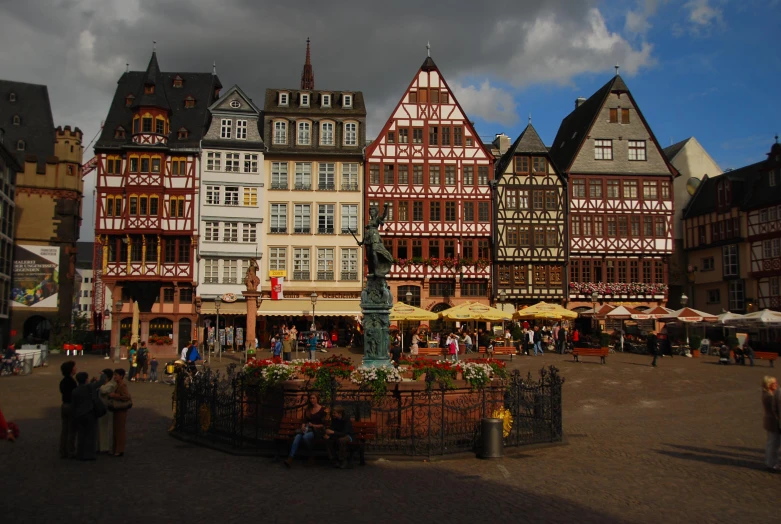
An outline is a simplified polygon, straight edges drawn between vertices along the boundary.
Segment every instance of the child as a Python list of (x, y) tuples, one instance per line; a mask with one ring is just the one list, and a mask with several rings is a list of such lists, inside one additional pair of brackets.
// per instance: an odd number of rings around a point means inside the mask
[(137, 347), (135, 343), (134, 343), (129, 351), (128, 359), (129, 363), (129, 368), (128, 373), (129, 379), (131, 382), (135, 381), (135, 374), (137, 365), (136, 360)]
[(150, 379), (149, 377), (150, 382), (158, 382), (158, 377), (157, 373), (158, 363), (155, 356), (151, 356), (150, 367)]

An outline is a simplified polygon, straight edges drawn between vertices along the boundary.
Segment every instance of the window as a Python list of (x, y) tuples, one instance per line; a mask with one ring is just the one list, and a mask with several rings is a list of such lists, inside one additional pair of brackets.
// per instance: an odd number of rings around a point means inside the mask
[(311, 95), (302, 93), (301, 95), (300, 93), (300, 106), (303, 107), (309, 107), (310, 97), (310, 96)]
[(429, 128), (429, 145), (438, 145), (439, 139), (438, 141), (439, 133), (439, 128), (438, 126), (430, 125)]
[(152, 128), (153, 120), (151, 117), (145, 117), (143, 118), (142, 119), (142, 131), (145, 133), (150, 133), (152, 132)]
[[(136, 216), (138, 213), (138, 196), (130, 196), (129, 199), (129, 216)], [(172, 209), (175, 209), (175, 204), (172, 204)], [(172, 199), (172, 203), (175, 202), (175, 199)], [(176, 216), (173, 214), (172, 212), (172, 216)]]
[(358, 178), (359, 164), (355, 163), (342, 163), (342, 191), (358, 191)]
[(311, 145), (311, 124), (308, 122), (298, 122), (298, 145)]
[(256, 233), (257, 229), (255, 224), (246, 224), (246, 223), (242, 225), (242, 242), (249, 243), (255, 243), (257, 239), (257, 235)]
[(463, 144), (463, 128), (459, 126), (455, 126), (454, 128), (453, 126), (453, 138), (454, 146), (462, 146)]
[(397, 243), (396, 250), (396, 258), (400, 260), (408, 259), (408, 241), (405, 239), (399, 239), (395, 242)]
[(595, 140), (594, 150), (595, 152), (595, 160), (613, 160), (612, 149), (612, 140)]
[(331, 106), (331, 95), (327, 94), (322, 94), (321, 97), (321, 107), (327, 108)]
[(450, 146), (451, 144), (451, 140), (450, 127), (444, 126), (443, 126), (441, 130), (441, 145), (446, 146)]
[[(572, 235), (577, 237), (581, 235), (581, 218), (573, 215), (571, 223), (571, 227)], [(586, 219), (587, 218), (582, 219), (585, 221)]]
[(184, 176), (186, 173), (186, 165), (187, 163), (185, 159), (179, 158), (174, 158), (171, 163), (171, 175), (176, 176)]
[(318, 190), (335, 190), (335, 163), (319, 163), (318, 184)]
[(404, 128), (398, 130), (399, 136), (399, 144), (407, 144), (409, 141), (408, 129)]
[(279, 105), (282, 106), (287, 106), (289, 102), (289, 97), (288, 93), (279, 93)]
[(424, 166), (422, 165), (413, 165), (413, 185), (418, 186), (423, 186), (423, 180), (424, 174), (423, 176)]
[(463, 211), (463, 220), (466, 222), (474, 222), (475, 220), (474, 206), (474, 202), (468, 201), (462, 201)]
[(294, 204), (294, 233), (299, 234), (311, 234), (311, 204)]
[(295, 173), (294, 190), (311, 190), (311, 163), (303, 163), (299, 162), (295, 164)]
[(240, 153), (226, 153), (225, 156), (226, 157), (225, 162), (225, 171), (230, 172), (239, 172), (240, 162)]
[(270, 204), (270, 233), (287, 233), (287, 204)]
[(247, 139), (247, 120), (236, 120), (236, 139)]
[(258, 173), (258, 154), (244, 154), (244, 168), (243, 173)]
[(515, 156), (515, 173), (529, 173), (529, 157)]
[(346, 94), (344, 95), (343, 96), (343, 108), (352, 108), (352, 103), (353, 99), (352, 95)]
[(588, 181), (589, 198), (596, 199), (602, 199), (602, 180), (592, 180), (594, 179)]
[(224, 190), (224, 205), (231, 206), (239, 206), (239, 186), (226, 186)]
[(329, 146), (334, 145), (334, 122), (321, 122), (320, 139), (320, 145)]
[(189, 263), (190, 261), (191, 243), (189, 238), (180, 238), (178, 241), (178, 263)]
[(518, 233), (518, 226), (514, 225), (507, 225), (505, 231), (506, 241), (507, 245), (512, 247), (518, 245), (519, 238)]
[(474, 185), (474, 166), (463, 166), (463, 184), (466, 186), (470, 186)]
[(618, 109), (616, 108), (610, 108), (609, 111), (609, 122), (612, 123), (618, 123)]
[(243, 188), (243, 206), (257, 207), (257, 188)]
[(717, 304), (721, 302), (720, 294), (720, 290), (718, 289), (710, 289), (712, 290), (707, 290), (707, 303), (710, 304)]
[(637, 181), (626, 181), (626, 179), (623, 183), (623, 195), (624, 199), (637, 199), (638, 193)]
[(666, 233), (666, 229), (665, 218), (659, 217), (655, 217), (655, 236), (660, 238), (665, 237)]
[(456, 186), (456, 166), (452, 165), (445, 165), (445, 186)]
[(628, 160), (633, 161), (646, 161), (646, 141), (638, 141), (628, 140)]
[(413, 131), (413, 138), (412, 143), (415, 144), (422, 144), (423, 142), (423, 129), (421, 128), (414, 128)]
[(238, 282), (238, 260), (223, 260), (223, 276), (222, 283), (229, 284), (234, 284)]
[(445, 222), (455, 222), (457, 219), (457, 203), (454, 201), (445, 201)]
[(274, 144), (278, 144), (282, 145), (287, 143), (287, 126), (286, 122), (276, 121), (274, 124)]
[(416, 222), (423, 222), (423, 202), (419, 201), (414, 201), (412, 204), (412, 220)]
[(478, 179), (477, 181), (478, 185), (484, 185), (482, 186), (488, 185), (488, 172), (489, 174), (488, 166), (478, 166)]
[(505, 207), (509, 210), (513, 210), (518, 209), (518, 190), (512, 189), (507, 189), (505, 195)]
[(626, 216), (617, 217), (618, 229), (618, 234), (619, 238), (627, 238), (628, 234), (628, 221)]
[(620, 194), (620, 184), (619, 180), (607, 180), (607, 198), (612, 199), (618, 199)]
[(206, 222), (204, 230), (204, 240), (212, 242), (219, 242), (219, 222)]
[(293, 269), (293, 280), (310, 280), (310, 248), (293, 248), (293, 260), (294, 264)]
[(518, 209), (529, 209), (529, 190), (518, 190)]
[(148, 173), (150, 170), (150, 158), (146, 157), (142, 157), (141, 159), (141, 163), (140, 172), (143, 173)]
[(334, 234), (334, 204), (320, 204), (318, 207), (318, 234)]
[(398, 172), (398, 186), (405, 186), (409, 185), (409, 166), (404, 164), (397, 166)]
[(722, 248), (723, 263), (722, 271), (724, 277), (733, 277), (739, 275), (738, 268), (738, 254), (737, 245), (727, 245)]
[(644, 200), (657, 200), (658, 196), (657, 189), (657, 181), (643, 181), (643, 196)]
[(206, 185), (206, 204), (211, 205), (220, 205), (220, 193), (221, 189), (220, 186), (210, 186)]
[(768, 183), (770, 187), (775, 187), (777, 184), (777, 174), (775, 170), (771, 170), (768, 174)]
[(455, 257), (456, 252), (455, 249), (455, 240), (444, 240), (444, 257), (451, 258)]
[(224, 222), (223, 225), (223, 242), (238, 242), (238, 222)]
[(395, 181), (394, 168), (394, 164), (383, 164), (383, 184), (387, 186), (393, 186)]
[(536, 210), (542, 210), (543, 208), (544, 190), (532, 190), (532, 208)]
[(207, 152), (207, 170), (212, 171), (217, 171), (221, 170), (221, 153), (217, 152)]
[(489, 202), (478, 202), (478, 222), (489, 222)]
[(221, 130), (220, 137), (224, 139), (230, 139), (232, 135), (232, 120), (228, 119), (221, 119)]
[(549, 247), (553, 247), (557, 246), (558, 242), (558, 232), (556, 226), (547, 226), (546, 229), (545, 245)]
[(630, 122), (629, 113), (629, 109), (623, 108), (625, 109), (621, 109), (621, 123), (624, 124), (629, 124)]
[(545, 190), (545, 210), (556, 210), (558, 202), (557, 195), (555, 190)]
[(547, 170), (546, 163), (546, 159), (542, 157), (533, 157), (532, 159), (533, 173), (545, 173)]
[(353, 146), (357, 145), (357, 123), (344, 123), (344, 145), (349, 146)]
[(640, 238), (640, 216), (631, 216), (631, 236), (634, 238)]
[(317, 280), (334, 280), (334, 248), (317, 248)]
[(617, 234), (616, 217), (610, 216), (608, 217), (607, 218), (607, 235), (610, 237), (615, 237)]
[(701, 260), (702, 269), (700, 270), (705, 271), (709, 271), (714, 270), (714, 257), (706, 257)]
[(380, 166), (376, 164), (371, 164), (369, 168), (370, 173), (369, 178), (370, 179), (369, 183), (377, 186), (380, 182), (380, 176), (379, 174), (380, 170)]
[(441, 182), (440, 175), (440, 165), (429, 165), (429, 186), (440, 186)]
[(417, 91), (411, 91), (409, 94), (409, 103), (413, 104), (417, 103)]
[(282, 247), (270, 247), (269, 250), (269, 271), (285, 271), (287, 266), (286, 265), (286, 248)]
[(729, 311), (739, 312), (745, 310), (745, 304), (744, 281), (740, 279), (736, 280), (732, 280), (728, 282), (729, 303), (728, 307)]
[(388, 144), (394, 144), (395, 142), (395, 131), (388, 131), (386, 140)]
[(592, 236), (592, 227), (591, 217), (587, 216), (582, 218), (582, 235), (588, 237)]
[[(358, 232), (358, 204), (347, 204), (341, 206), (341, 229), (342, 233)], [(401, 207), (399, 210), (399, 218), (401, 221)], [(407, 220), (406, 216), (403, 220)], [(402, 203), (407, 204), (407, 201)]]
[(430, 202), (430, 206), (429, 219), (431, 221), (441, 221), (441, 209), (440, 202), (436, 201), (434, 202)]
[(603, 226), (604, 222), (602, 217), (593, 217), (594, 236), (598, 238), (603, 236)]
[(574, 179), (572, 183), (573, 198), (585, 198), (586, 194), (586, 181), (582, 179)]

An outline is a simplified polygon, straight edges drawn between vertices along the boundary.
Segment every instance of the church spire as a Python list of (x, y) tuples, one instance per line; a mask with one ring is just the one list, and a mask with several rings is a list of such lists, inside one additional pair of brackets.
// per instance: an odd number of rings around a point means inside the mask
[(311, 63), (310, 50), (310, 40), (311, 39), (307, 38), (306, 57), (305, 64), (302, 72), (301, 83), (301, 90), (314, 90), (314, 76), (312, 67)]

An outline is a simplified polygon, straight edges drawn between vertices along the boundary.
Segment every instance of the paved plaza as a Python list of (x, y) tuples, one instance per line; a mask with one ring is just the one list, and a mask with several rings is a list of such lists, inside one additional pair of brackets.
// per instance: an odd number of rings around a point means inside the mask
[[(53, 356), (49, 368), (37, 369), (31, 377), (0, 377), (0, 403), (8, 419), (19, 423), (22, 433), (18, 443), (0, 445), (0, 496), (4, 502), (3, 522), (221, 522), (441, 522), (452, 523), (501, 522), (770, 522), (778, 518), (781, 477), (763, 471), (764, 433), (761, 422), (760, 378), (776, 372), (761, 360), (755, 367), (718, 366), (715, 359), (664, 358), (652, 369), (649, 357), (611, 354), (605, 366), (592, 359), (575, 364), (570, 356), (547, 354), (542, 357), (516, 357), (510, 368), (536, 372), (542, 365), (556, 364), (564, 377), (564, 429), (567, 445), (521, 452), (501, 460), (377, 461), (347, 471), (296, 463), (292, 471), (267, 458), (235, 456), (181, 442), (168, 436), (172, 387), (162, 384), (128, 384), (135, 404), (128, 417), (128, 444), (125, 458), (100, 457), (95, 464), (57, 459), (59, 427), (59, 365), (67, 357)], [(96, 356), (77, 357), (78, 368), (93, 374), (110, 363)]]

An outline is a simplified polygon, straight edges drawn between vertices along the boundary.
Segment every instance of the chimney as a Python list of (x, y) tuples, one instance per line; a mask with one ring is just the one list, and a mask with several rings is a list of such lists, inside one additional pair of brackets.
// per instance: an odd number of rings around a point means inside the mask
[(500, 154), (504, 154), (508, 150), (511, 145), (511, 141), (510, 137), (503, 133), (495, 134), (495, 139), (491, 144), (498, 149)]
[(585, 102), (586, 102), (586, 98), (584, 97), (579, 97), (576, 99), (575, 106), (576, 110), (579, 107)]

